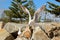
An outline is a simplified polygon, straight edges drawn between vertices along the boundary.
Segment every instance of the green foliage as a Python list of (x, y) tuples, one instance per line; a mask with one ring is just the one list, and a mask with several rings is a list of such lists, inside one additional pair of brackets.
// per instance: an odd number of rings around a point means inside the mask
[(35, 12), (34, 6), (35, 8), (33, 1), (34, 0), (14, 0), (11, 2), (11, 6), (8, 8), (11, 10), (6, 10), (3, 12), (7, 15), (5, 16), (8, 16), (11, 21), (13, 17), (14, 18), (20, 18), (20, 21), (22, 21), (22, 18), (27, 19), (28, 19), (28, 15), (23, 12), (22, 8), (19, 7), (19, 5), (22, 5), (26, 7), (26, 9), (27, 7), (33, 17), (33, 13)]
[(55, 8), (58, 7), (59, 7), (59, 6), (50, 2), (46, 2), (51, 6)]
[(58, 2), (60, 2), (60, 0), (55, 0)]
[(51, 9), (46, 8), (47, 11), (51, 13), (57, 15), (55, 16), (59, 16), (60, 14), (60, 6), (52, 3), (50, 2), (46, 2), (49, 4), (49, 8)]

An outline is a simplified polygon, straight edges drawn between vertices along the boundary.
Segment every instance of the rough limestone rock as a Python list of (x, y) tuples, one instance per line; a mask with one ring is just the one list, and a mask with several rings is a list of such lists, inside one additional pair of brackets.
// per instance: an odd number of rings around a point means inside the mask
[(49, 37), (51, 38), (55, 37), (60, 36), (60, 27), (55, 27), (57, 28), (52, 28), (54, 29), (50, 30), (50, 32), (49, 35), (50, 33)]
[(18, 37), (14, 40), (29, 40), (23, 37)]
[(52, 25), (50, 24), (42, 23), (42, 26), (41, 24), (43, 31), (44, 29), (47, 34), (52, 28)]
[(45, 34), (46, 32), (49, 38), (53, 38), (55, 36), (60, 35), (60, 23), (55, 22), (51, 22), (49, 23), (39, 23), (40, 27), (45, 31)]
[(56, 27), (60, 27), (60, 23), (58, 22), (52, 22), (51, 24)]
[(0, 23), (0, 30), (2, 28), (3, 24), (2, 20)]
[(21, 24), (8, 22), (7, 24), (6, 22), (6, 26), (5, 24), (4, 29), (8, 31), (10, 34), (11, 32), (11, 35), (15, 38), (16, 38), (18, 34), (17, 35), (19, 27), (21, 32), (21, 28), (23, 31), (23, 28), (27, 25), (25, 24)]
[(5, 29), (10, 33), (16, 32), (18, 29), (18, 25), (17, 27), (16, 23), (8, 23), (4, 26), (4, 30)]
[(60, 40), (60, 36), (56, 37), (54, 37), (50, 40)]
[(0, 40), (14, 40), (14, 37), (5, 30), (3, 29), (1, 29), (0, 32)]
[[(46, 23), (39, 23), (35, 25), (36, 26), (35, 29), (33, 30), (34, 31), (32, 37), (33, 40), (51, 40), (49, 38), (51, 38), (52, 40), (59, 40), (60, 37), (57, 37), (57, 36), (60, 36), (60, 23), (57, 23), (57, 22), (50, 22), (50, 23), (48, 23), (46, 22)], [(25, 29), (25, 27), (27, 24), (8, 23), (4, 26), (4, 29), (6, 29), (9, 33), (13, 33), (15, 32), (18, 31), (19, 28), (22, 29), (22, 31)], [(24, 38), (20, 38), (18, 37), (16, 38), (16, 40), (28, 40)], [(16, 35), (16, 34), (13, 34)], [(38, 27), (38, 26), (40, 26)], [(41, 28), (43, 28), (41, 29)], [(50, 37), (48, 38), (48, 37)], [(40, 27), (40, 28), (39, 28)], [(47, 33), (47, 34), (46, 33)]]
[(21, 38), (17, 38), (14, 40), (23, 40)]
[(32, 40), (50, 40), (44, 32), (38, 27), (36, 27), (33, 33)]
[(56, 27), (50, 24), (52, 23), (39, 23), (36, 25), (39, 25), (41, 29), (42, 27), (43, 31), (44, 29), (47, 34), (53, 27)]
[(22, 29), (20, 28), (25, 27), (26, 24), (24, 24), (12, 23), (8, 22), (4, 27), (4, 29), (5, 29), (10, 33), (12, 33), (18, 31), (19, 28)]

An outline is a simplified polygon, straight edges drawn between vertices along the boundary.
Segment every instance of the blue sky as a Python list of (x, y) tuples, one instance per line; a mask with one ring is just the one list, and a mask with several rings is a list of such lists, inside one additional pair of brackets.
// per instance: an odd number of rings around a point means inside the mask
[[(59, 5), (59, 3), (54, 0), (33, 0), (36, 6), (36, 9), (40, 7), (45, 3), (48, 1), (56, 4)], [(12, 0), (0, 0), (0, 10), (3, 9), (8, 9), (8, 8), (10, 5)]]

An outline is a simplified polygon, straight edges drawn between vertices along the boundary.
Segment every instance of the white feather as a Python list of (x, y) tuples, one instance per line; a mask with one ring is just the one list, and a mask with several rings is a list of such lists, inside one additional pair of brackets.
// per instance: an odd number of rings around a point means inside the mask
[(31, 16), (29, 10), (25, 7), (21, 5), (22, 10), (26, 13), (28, 13), (29, 17), (29, 23), (27, 24), (31, 25), (32, 24), (33, 26), (33, 23), (37, 22), (40, 16), (40, 13), (45, 10), (45, 6), (47, 5), (44, 5), (35, 12), (34, 15), (33, 19), (31, 21)]

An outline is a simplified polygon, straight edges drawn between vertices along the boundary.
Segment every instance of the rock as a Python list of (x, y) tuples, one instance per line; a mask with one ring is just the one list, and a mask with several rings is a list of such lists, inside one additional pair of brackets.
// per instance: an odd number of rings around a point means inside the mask
[(4, 29), (1, 29), (0, 32), (0, 40), (14, 40), (14, 37), (10, 34)]
[(5, 29), (10, 33), (16, 32), (18, 29), (18, 25), (17, 27), (16, 23), (8, 23), (4, 26), (4, 30)]
[(27, 26), (28, 27), (25, 27), (21, 34), (17, 36), (18, 37), (14, 40), (30, 40), (31, 34), (31, 28)]
[(2, 20), (0, 23), (0, 30), (2, 28), (3, 24)]
[(14, 40), (22, 40), (22, 38), (17, 38)]
[[(55, 27), (57, 28), (52, 28), (54, 29), (50, 30), (49, 36), (53, 38), (54, 37), (60, 36), (60, 27)], [(52, 35), (51, 36), (51, 34), (52, 34)]]
[(51, 28), (55, 28), (55, 26), (53, 26), (50, 24), (45, 24), (42, 26), (44, 31), (46, 32), (48, 37), (51, 38), (53, 37), (53, 33), (49, 31), (53, 29)]
[(22, 38), (18, 37), (14, 40), (29, 40), (23, 37)]
[[(8, 22), (4, 27), (4, 29), (5, 29), (10, 33), (12, 33), (18, 31), (18, 29), (26, 26), (28, 24), (22, 24), (12, 23)], [(50, 29), (51, 31), (51, 28), (58, 26), (60, 26), (60, 23), (56, 23), (52, 22), (53, 23), (39, 23), (40, 26), (44, 26), (41, 28), (45, 28), (44, 29), (47, 33)]]
[(47, 34), (52, 28), (52, 25), (50, 24), (42, 24), (42, 29), (44, 29)]
[(60, 40), (60, 36), (56, 37), (54, 37), (50, 40)]
[(53, 28), (54, 28), (56, 27), (50, 24), (52, 23), (38, 23), (40, 24), (36, 24), (39, 25), (44, 31), (45, 29), (46, 34), (47, 33)]
[(60, 23), (58, 22), (55, 22), (51, 23), (53, 26), (60, 27)]
[(31, 29), (30, 31), (29, 27), (26, 27), (24, 31), (22, 33), (23, 36), (27, 38), (30, 38), (31, 36)]
[[(60, 36), (60, 23), (57, 23), (57, 22), (52, 22), (52, 23), (39, 23), (39, 24), (35, 25), (36, 27), (35, 26), (33, 31), (34, 31), (32, 36), (32, 39), (34, 39), (34, 40), (51, 40), (49, 38), (54, 39), (55, 36), (57, 38), (58, 35)], [(19, 37), (18, 38), (16, 34), (17, 34), (17, 32), (20, 27), (21, 30), (23, 32), (25, 30), (26, 27), (25, 28), (26, 24), (8, 23), (4, 26), (4, 29), (6, 29), (8, 32), (11, 33), (12, 35), (14, 34), (14, 35), (16, 35), (17, 38), (16, 38), (18, 40), (20, 39), (20, 40), (23, 40), (24, 39), (27, 40), (27, 39), (24, 38), (19, 38)], [(58, 38), (60, 38), (59, 36)], [(36, 26), (39, 26), (39, 27)], [(43, 28), (41, 29), (41, 28)], [(48, 33), (46, 34), (46, 33)], [(32, 28), (33, 28), (33, 27)], [(39, 28), (40, 27), (40, 28)], [(24, 33), (25, 34), (25, 33)], [(27, 34), (27, 33), (26, 33)]]
[(24, 24), (12, 23), (8, 22), (4, 27), (4, 29), (5, 29), (10, 33), (12, 33), (18, 31), (19, 27), (21, 30), (21, 28), (26, 26), (26, 24)]
[[(17, 35), (18, 31), (19, 28), (23, 30), (23, 29), (26, 25), (27, 24), (23, 24), (13, 23), (8, 22), (7, 24), (6, 22), (6, 26), (5, 24), (4, 29), (8, 31), (10, 33), (11, 33), (14, 38), (16, 38), (18, 34)], [(20, 31), (21, 31), (21, 30), (20, 29)]]
[(60, 35), (60, 23), (54, 22), (50, 22), (52, 23), (40, 23), (40, 27), (45, 31), (45, 34), (46, 32), (49, 38), (54, 38), (52, 37)]
[(36, 27), (34, 31), (32, 36), (32, 40), (50, 40), (44, 32), (45, 31), (43, 31), (38, 27)]
[(17, 38), (18, 34), (17, 35), (18, 31), (14, 32), (10, 34), (15, 38), (13, 39)]
[(17, 36), (22, 37), (22, 36), (28, 39), (31, 37), (31, 31), (29, 27), (26, 27), (23, 32), (22, 32)]

